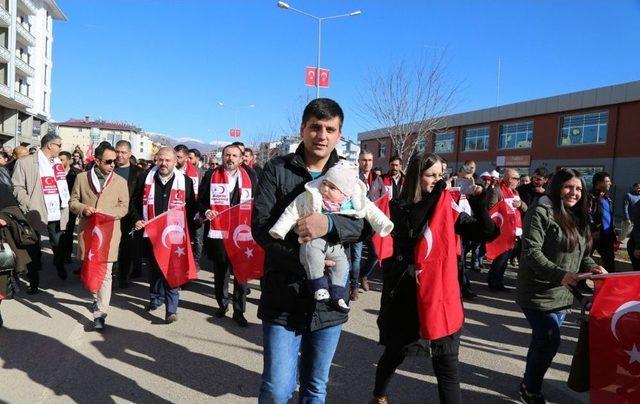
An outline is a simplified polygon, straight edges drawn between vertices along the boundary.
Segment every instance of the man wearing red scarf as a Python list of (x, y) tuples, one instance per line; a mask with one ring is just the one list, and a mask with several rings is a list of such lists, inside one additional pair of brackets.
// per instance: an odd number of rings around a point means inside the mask
[(492, 292), (503, 291), (508, 291), (504, 285), (503, 280), (508, 261), (512, 253), (516, 238), (521, 235), (522, 231), (521, 216), (527, 211), (527, 206), (520, 198), (516, 189), (519, 183), (520, 177), (519, 173), (514, 169), (510, 168), (506, 168), (501, 182), (495, 187), (487, 190), (487, 197), (489, 201), (489, 211), (499, 203), (505, 201), (510, 213), (504, 220), (515, 220), (514, 225), (515, 231), (513, 235), (513, 244), (510, 249), (502, 253), (493, 259), (487, 280), (489, 288)]

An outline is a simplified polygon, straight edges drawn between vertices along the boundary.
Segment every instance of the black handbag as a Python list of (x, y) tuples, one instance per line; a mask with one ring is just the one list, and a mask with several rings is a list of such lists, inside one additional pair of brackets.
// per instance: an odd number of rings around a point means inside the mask
[(17, 246), (21, 247), (25, 247), (33, 245), (38, 242), (38, 234), (27, 221), (24, 217), (19, 217), (11, 213), (3, 212), (6, 215), (14, 222), (15, 226), (9, 226), (12, 235)]
[(588, 312), (592, 303), (592, 298), (584, 296), (581, 300), (581, 312), (579, 318), (580, 325), (578, 339), (572, 361), (567, 384), (570, 389), (577, 392), (585, 392), (589, 391), (590, 385), (590, 373), (589, 334), (589, 316)]

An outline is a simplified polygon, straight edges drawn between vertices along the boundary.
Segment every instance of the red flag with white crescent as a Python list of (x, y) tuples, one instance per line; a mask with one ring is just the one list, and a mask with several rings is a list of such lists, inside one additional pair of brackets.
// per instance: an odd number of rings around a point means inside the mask
[(590, 381), (590, 400), (591, 404), (640, 403), (640, 272), (609, 274), (597, 277), (594, 299), (589, 315)]
[(317, 71), (316, 67), (306, 67), (305, 76), (305, 85), (308, 86), (316, 86), (316, 75)]
[(197, 279), (197, 272), (195, 262), (192, 251), (184, 206), (169, 210), (149, 221), (145, 227), (146, 232), (152, 245), (155, 258), (157, 263), (167, 282), (171, 288), (176, 288), (192, 280)]
[(94, 161), (94, 146), (92, 142), (88, 147), (87, 151), (85, 155), (85, 162), (88, 163)]
[(329, 83), (330, 71), (331, 70), (319, 68), (321, 69), (318, 69), (318, 86), (324, 88), (329, 88)]
[(255, 241), (252, 236), (251, 229), (251, 219), (253, 207), (253, 198), (222, 212), (219, 216), (221, 217), (220, 223), (229, 223), (229, 230), (223, 239), (224, 247), (232, 267), (234, 275), (239, 284), (244, 284), (253, 279), (259, 279), (263, 276), (265, 255), (263, 250)]
[(418, 315), (420, 326), (420, 333), (423, 338), (431, 340), (451, 335), (461, 328), (464, 320), (460, 289), (458, 280), (457, 247), (457, 237), (454, 227), (459, 214), (457, 206), (450, 192), (443, 192), (425, 229), (424, 235), (417, 244), (414, 251), (414, 256), (417, 290)]
[[(393, 254), (393, 239), (390, 234), (382, 238), (377, 232), (372, 237), (372, 243), (375, 249), (379, 263), (383, 260), (392, 256)], [(373, 203), (388, 217), (390, 217), (390, 208), (389, 204), (391, 195), (388, 193), (386, 193)]]
[(511, 249), (515, 246), (516, 219), (514, 213), (505, 200), (501, 200), (488, 212), (491, 218), (500, 230), (500, 234), (495, 240), (486, 243), (486, 254), (488, 258), (493, 259), (497, 258), (498, 256)]
[(88, 218), (83, 232), (84, 250), (84, 254), (80, 277), (86, 289), (95, 294), (100, 288), (104, 280), (107, 270), (110, 246), (114, 228), (114, 217), (100, 212), (96, 212)]

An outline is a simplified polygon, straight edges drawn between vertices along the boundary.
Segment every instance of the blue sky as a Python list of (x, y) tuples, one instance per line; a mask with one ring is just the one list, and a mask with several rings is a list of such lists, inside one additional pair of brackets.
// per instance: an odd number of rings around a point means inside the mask
[[(317, 22), (308, 17), (278, 8), (275, 0), (56, 0), (69, 19), (54, 25), (52, 113), (55, 120), (84, 117), (130, 121), (150, 131), (205, 140), (229, 140), (228, 129), (234, 125), (234, 109), (217, 106), (219, 101), (234, 107), (255, 104), (255, 108), (238, 110), (238, 122), (246, 141), (289, 132), (288, 116), (301, 112), (303, 98), (315, 96), (315, 89), (304, 85), (304, 67), (316, 65)], [(345, 110), (344, 136), (354, 139), (360, 131), (378, 128), (377, 123), (359, 118), (357, 114), (366, 76), (371, 68), (383, 69), (399, 57), (411, 61), (434, 49), (447, 47), (447, 77), (452, 84), (460, 84), (455, 112), (495, 106), (497, 59), (502, 61), (500, 104), (504, 104), (640, 79), (640, 0), (530, 0), (405, 1), (397, 0), (290, 0), (289, 5), (323, 17), (362, 9), (362, 15), (323, 23), (322, 66), (331, 69), (331, 86), (320, 94), (337, 100)]]

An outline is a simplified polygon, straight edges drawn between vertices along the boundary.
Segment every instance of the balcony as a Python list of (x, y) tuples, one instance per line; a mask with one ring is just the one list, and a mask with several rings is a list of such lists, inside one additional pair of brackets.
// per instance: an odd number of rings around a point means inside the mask
[(4, 27), (8, 27), (11, 23), (11, 16), (7, 10), (1, 6), (0, 7), (0, 26)]
[(23, 10), (29, 15), (36, 15), (37, 11), (37, 9), (31, 0), (18, 0), (17, 3), (18, 7)]
[(23, 26), (20, 24), (16, 24), (16, 31), (19, 37), (21, 37), (27, 44), (31, 46), (35, 46), (36, 42), (36, 38)]
[(32, 108), (33, 106), (33, 99), (17, 91), (14, 94), (14, 98), (16, 102), (28, 108)]
[(16, 69), (26, 75), (30, 77), (34, 77), (35, 73), (35, 69), (31, 66), (21, 59), (16, 55), (15, 62)]
[(4, 46), (0, 45), (0, 63), (9, 63), (11, 56), (11, 55), (10, 51), (6, 48)]
[(11, 98), (11, 92), (8, 86), (4, 85), (5, 84), (0, 84), (0, 96), (3, 96), (7, 98)]

